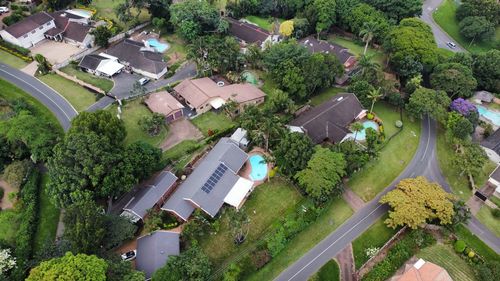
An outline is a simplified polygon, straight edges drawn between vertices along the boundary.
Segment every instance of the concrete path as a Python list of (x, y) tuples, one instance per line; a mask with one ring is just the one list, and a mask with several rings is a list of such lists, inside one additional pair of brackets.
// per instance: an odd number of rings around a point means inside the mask
[(335, 257), (339, 265), (340, 270), (341, 278), (342, 281), (355, 281), (355, 267), (353, 255), (352, 245), (350, 242), (343, 250), (338, 253)]
[(343, 191), (345, 192), (342, 194), (343, 199), (347, 202), (354, 211), (357, 211), (363, 208), (365, 204), (365, 202), (354, 192), (349, 188), (347, 188)]

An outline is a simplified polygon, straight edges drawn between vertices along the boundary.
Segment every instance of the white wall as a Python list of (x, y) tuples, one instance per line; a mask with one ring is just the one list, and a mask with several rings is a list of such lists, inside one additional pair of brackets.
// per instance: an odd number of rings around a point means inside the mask
[(20, 36), (19, 38), (15, 38), (4, 30), (1, 31), (2, 38), (6, 41), (20, 46), (26, 48), (28, 48), (45, 39), (44, 33), (55, 26), (55, 24), (53, 20), (48, 23), (44, 24), (44, 25), (33, 30), (24, 35)]

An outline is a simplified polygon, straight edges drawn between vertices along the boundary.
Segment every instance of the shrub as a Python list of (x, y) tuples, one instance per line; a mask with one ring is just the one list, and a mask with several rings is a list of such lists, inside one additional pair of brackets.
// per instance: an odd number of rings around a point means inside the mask
[(1, 186), (0, 188), (0, 202), (2, 200), (4, 196), (4, 192), (5, 192), (3, 188)]
[(498, 219), (499, 217), (500, 219), (500, 209), (498, 208), (494, 208), (496, 209), (492, 209), (491, 212), (494, 217)]
[(466, 247), (466, 243), (465, 242), (461, 240), (457, 240), (454, 245), (454, 248), (457, 253), (463, 253)]
[(468, 254), (469, 259), (470, 258), (473, 258), (475, 256), (475, 252), (471, 250)]
[(367, 113), (366, 117), (368, 118), (366, 119), (373, 120), (374, 118), (374, 114), (372, 113)]
[(25, 56), (30, 56), (31, 51), (29, 49), (18, 46), (9, 42), (5, 41), (2, 39), (0, 39), (0, 46), (10, 49), (17, 52), (18, 53)]
[(265, 265), (271, 260), (271, 256), (269, 252), (266, 250), (257, 250), (259, 251), (254, 251), (251, 256), (252, 262), (255, 267), (257, 270), (261, 268)]
[(3, 177), (5, 181), (9, 183), (12, 187), (18, 189), (24, 182), (32, 167), (33, 167), (33, 163), (29, 160), (25, 160), (21, 161), (15, 161), (10, 164), (5, 168)]

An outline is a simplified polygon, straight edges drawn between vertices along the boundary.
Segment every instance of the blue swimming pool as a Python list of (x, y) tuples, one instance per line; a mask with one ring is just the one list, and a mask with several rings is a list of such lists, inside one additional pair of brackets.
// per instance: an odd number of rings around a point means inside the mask
[(377, 131), (378, 131), (378, 125), (376, 122), (369, 120), (364, 122), (363, 121), (363, 125), (364, 129), (356, 134), (355, 133), (352, 135), (356, 135), (356, 140), (357, 140), (361, 141), (366, 139), (366, 129), (368, 128), (372, 128)]
[(169, 44), (159, 42), (157, 39), (153, 38), (148, 38), (150, 39), (147, 39), (148, 44), (152, 47), (156, 49), (158, 52), (162, 53), (166, 51), (169, 47)]
[(250, 157), (249, 160), (251, 167), (251, 171), (249, 176), (251, 180), (255, 181), (259, 181), (264, 179), (266, 176), (268, 171), (267, 170), (267, 164), (264, 159), (262, 155), (257, 154)]
[(500, 113), (495, 111), (490, 110), (484, 106), (476, 105), (479, 114), (485, 118), (491, 121), (494, 125), (499, 126), (500, 126)]

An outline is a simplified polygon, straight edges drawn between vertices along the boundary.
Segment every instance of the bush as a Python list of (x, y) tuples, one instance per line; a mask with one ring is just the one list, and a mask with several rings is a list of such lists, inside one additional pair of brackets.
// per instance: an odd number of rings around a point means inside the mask
[(251, 256), (252, 262), (254, 266), (256, 269), (257, 270), (261, 268), (265, 265), (271, 260), (271, 256), (269, 252), (266, 250), (257, 250), (259, 251), (254, 251)]
[(15, 161), (10, 164), (5, 168), (3, 177), (5, 181), (11, 185), (12, 187), (17, 189), (21, 187), (34, 164), (29, 160), (24, 160), (22, 161)]
[(461, 240), (457, 240), (454, 245), (454, 248), (457, 253), (463, 253), (466, 247), (466, 243), (465, 242)]
[(470, 258), (473, 258), (475, 256), (475, 252), (474, 251), (470, 251), (468, 254), (469, 259)]
[(500, 209), (498, 208), (494, 208), (496, 209), (492, 209), (491, 212), (494, 217), (498, 219), (499, 217), (500, 219)]
[(368, 114), (366, 116), (368, 120), (373, 120), (374, 118), (374, 114), (370, 113), (366, 113)]

